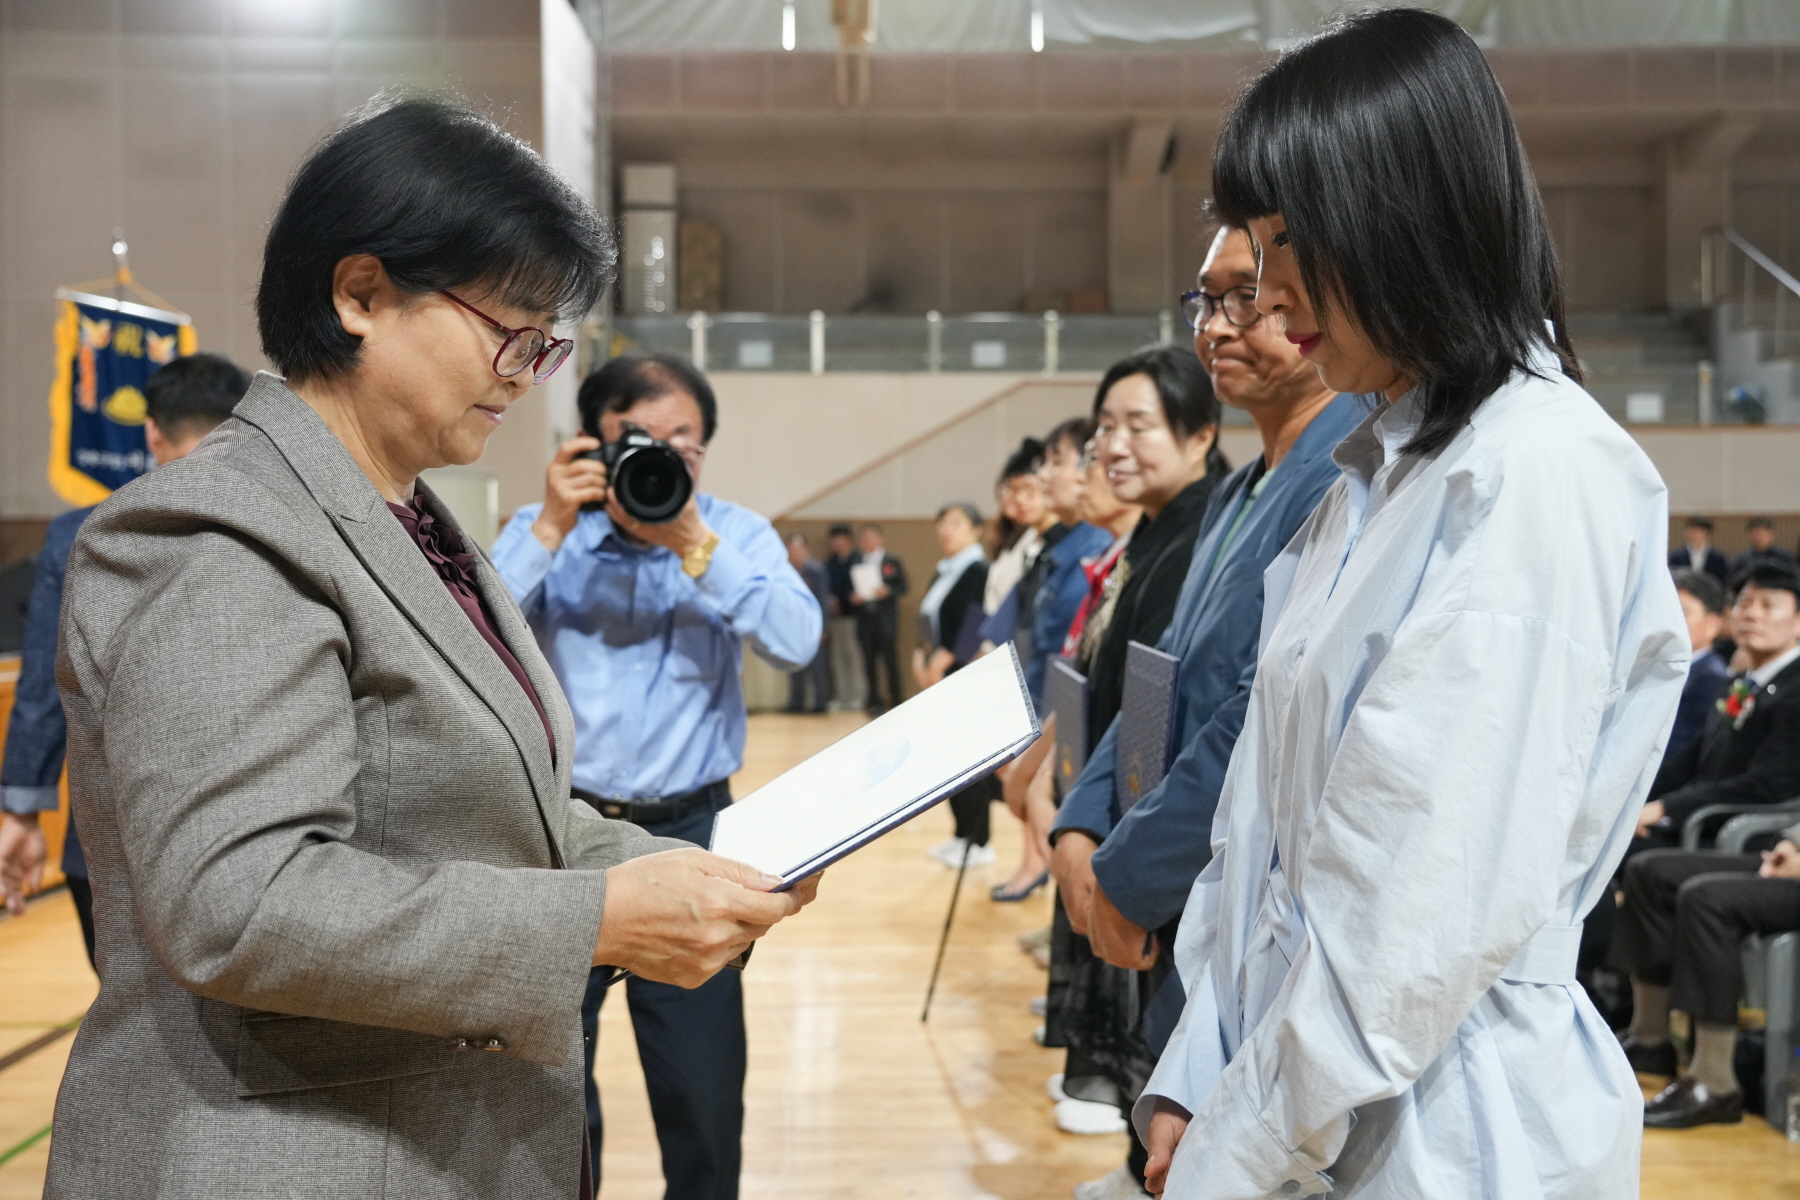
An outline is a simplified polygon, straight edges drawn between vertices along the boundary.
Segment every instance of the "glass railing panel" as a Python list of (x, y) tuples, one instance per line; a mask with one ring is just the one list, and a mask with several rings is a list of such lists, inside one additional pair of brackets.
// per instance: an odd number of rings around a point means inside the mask
[(921, 372), (929, 369), (930, 323), (924, 315), (895, 314), (891, 315), (857, 314), (827, 317), (825, 325), (825, 367), (827, 371), (900, 372)]
[[(1064, 371), (1103, 371), (1134, 351), (1156, 343), (1160, 335), (1159, 317), (1155, 314), (1083, 314), (1061, 317), (1059, 338), (1060, 351), (1058, 368)], [(1178, 321), (1171, 336), (1178, 340), (1185, 334), (1191, 337), (1191, 331)]]
[(1042, 317), (1021, 314), (996, 313), (945, 315), (942, 319), (942, 370), (962, 372), (987, 370), (1011, 372), (1041, 372), (1044, 367), (1044, 334)]
[(709, 370), (804, 372), (810, 369), (810, 321), (805, 315), (779, 315), (727, 313), (707, 315), (707, 364)]

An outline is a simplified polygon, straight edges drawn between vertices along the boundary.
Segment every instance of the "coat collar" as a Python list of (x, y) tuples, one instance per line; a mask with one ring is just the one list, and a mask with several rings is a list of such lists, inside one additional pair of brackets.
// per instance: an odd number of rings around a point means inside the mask
[[(331, 520), (362, 565), (392, 601), (502, 722), (518, 749), (549, 829), (560, 833), (558, 771), (530, 700), (454, 599), (373, 484), (318, 414), (271, 373), (260, 372), (232, 414), (264, 433)], [(522, 618), (487, 557), (467, 539), (442, 501), (422, 482), (417, 487), (426, 510), (461, 537), (476, 559), (476, 583), (502, 638), (525, 669), (552, 720), (562, 761), (572, 760), (572, 720), (560, 690)]]

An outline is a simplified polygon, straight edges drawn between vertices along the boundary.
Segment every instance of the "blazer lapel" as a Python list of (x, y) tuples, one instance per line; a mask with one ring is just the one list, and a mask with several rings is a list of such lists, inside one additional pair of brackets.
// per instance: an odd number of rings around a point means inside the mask
[[(319, 416), (272, 375), (260, 372), (233, 414), (265, 432), (327, 514), (360, 562), (394, 603), (501, 721), (518, 749), (553, 845), (560, 839), (564, 815), (557, 803), (556, 770), (535, 710), (517, 682), (466, 615), (365, 474)], [(478, 554), (478, 582), (502, 636), (531, 678), (559, 736), (569, 719), (558, 689), (533, 670), (533, 660), (542, 661), (526, 631), (527, 649), (522, 654), (518, 630), (507, 628), (506, 616), (518, 616), (502, 587), (500, 604), (492, 596), (498, 579)], [(435, 518), (449, 520), (447, 510), (424, 488)]]

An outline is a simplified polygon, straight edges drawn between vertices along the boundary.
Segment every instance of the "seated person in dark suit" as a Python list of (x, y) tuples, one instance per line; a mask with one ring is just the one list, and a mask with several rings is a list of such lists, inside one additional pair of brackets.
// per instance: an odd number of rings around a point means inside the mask
[(1774, 528), (1772, 520), (1764, 515), (1750, 518), (1746, 525), (1746, 531), (1749, 547), (1735, 557), (1731, 565), (1731, 579), (1735, 580), (1752, 566), (1761, 563), (1775, 563), (1794, 567), (1796, 559), (1791, 552), (1774, 544)]
[(1631, 852), (1678, 843), (1683, 823), (1699, 808), (1714, 804), (1770, 804), (1800, 796), (1800, 574), (1790, 567), (1761, 563), (1748, 572), (1731, 613), (1740, 651), (1748, 660), (1748, 672), (1734, 677), (1726, 694), (1716, 702), (1699, 738), (1683, 751), (1669, 755), (1660, 768), (1641, 816)]
[(1670, 551), (1668, 560), (1671, 570), (1686, 568), (1707, 573), (1723, 585), (1727, 584), (1729, 574), (1727, 560), (1712, 544), (1713, 523), (1710, 517), (1695, 515), (1686, 520), (1685, 545)]
[(1725, 591), (1711, 576), (1689, 569), (1679, 569), (1673, 572), (1675, 586), (1688, 624), (1692, 654), (1687, 679), (1665, 754), (1665, 763), (1676, 758), (1697, 740), (1716, 704), (1730, 685), (1730, 670), (1726, 660), (1714, 648), (1724, 628)]
[(1621, 1040), (1634, 1069), (1651, 1074), (1676, 1075), (1676, 1052), (1668, 1037), (1668, 1015), (1673, 1006), (1693, 1019), (1694, 1053), (1688, 1069), (1646, 1105), (1645, 1124), (1661, 1128), (1685, 1128), (1708, 1123), (1736, 1123), (1743, 1114), (1743, 1097), (1733, 1070), (1741, 978), (1740, 942), (1747, 934), (1800, 931), (1800, 826), (1786, 829), (1777, 848), (1760, 856), (1661, 850), (1635, 856), (1624, 869), (1624, 898), (1613, 955), (1617, 966), (1630, 972), (1635, 1005), (1633, 1022)]

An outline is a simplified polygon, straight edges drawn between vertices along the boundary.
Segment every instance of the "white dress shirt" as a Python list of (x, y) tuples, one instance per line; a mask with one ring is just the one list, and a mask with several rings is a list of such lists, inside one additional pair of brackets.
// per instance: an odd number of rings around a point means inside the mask
[(1665, 563), (1667, 491), (1645, 454), (1546, 354), (1537, 365), (1549, 378), (1517, 376), (1437, 455), (1400, 454), (1417, 421), (1411, 395), (1371, 417), (1337, 449), (1344, 475), (1265, 576), (1267, 600), (1257, 679), (1212, 831), (1216, 855), (1191, 892), (1175, 950), (1187, 1009), (1135, 1112), (1142, 1131), (1159, 1096), (1194, 1114), (1169, 1175), (1168, 1200), (1234, 1200), (1319, 1193), (1384, 1200), (1620, 1200), (1638, 1195), (1640, 1089), (1613, 1035), (1573, 979), (1581, 925), (1622, 857), (1663, 751), (1689, 663), (1686, 627)]

